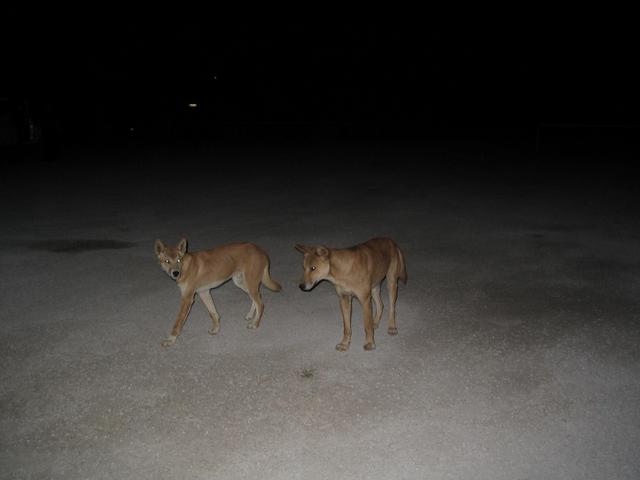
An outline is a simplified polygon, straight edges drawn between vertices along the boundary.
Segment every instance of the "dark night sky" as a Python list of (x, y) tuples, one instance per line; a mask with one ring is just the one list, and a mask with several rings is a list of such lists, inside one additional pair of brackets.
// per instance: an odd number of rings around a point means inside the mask
[[(48, 109), (64, 131), (80, 135), (120, 135), (134, 127), (138, 132), (163, 134), (193, 127), (205, 134), (223, 124), (260, 125), (264, 124), (311, 125), (389, 132), (422, 131), (426, 128), (468, 128), (503, 127), (530, 128), (541, 122), (638, 123), (637, 32), (616, 24), (515, 22), (455, 22), (434, 17), (409, 21), (313, 22), (307, 21), (251, 22), (225, 21), (224, 16), (205, 21), (156, 19), (104, 21), (97, 14), (80, 22), (34, 21), (24, 18), (11, 29), (3, 96), (23, 96)], [(198, 103), (198, 109), (189, 109), (188, 103)]]

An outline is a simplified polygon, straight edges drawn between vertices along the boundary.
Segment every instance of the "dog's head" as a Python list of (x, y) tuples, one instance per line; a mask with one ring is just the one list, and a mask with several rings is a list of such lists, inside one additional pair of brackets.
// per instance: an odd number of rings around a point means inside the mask
[(162, 269), (173, 279), (177, 281), (180, 277), (182, 272), (182, 257), (186, 254), (187, 246), (187, 240), (183, 237), (176, 247), (167, 246), (160, 240), (155, 240), (155, 253)]
[(303, 261), (303, 280), (298, 287), (304, 291), (309, 291), (313, 289), (317, 283), (327, 278), (330, 271), (330, 250), (325, 246), (307, 246), (298, 244), (295, 249), (304, 254)]

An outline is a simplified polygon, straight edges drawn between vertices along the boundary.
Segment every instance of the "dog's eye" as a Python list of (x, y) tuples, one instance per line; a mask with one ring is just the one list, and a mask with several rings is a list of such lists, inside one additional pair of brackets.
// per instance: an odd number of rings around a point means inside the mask
[(165, 259), (164, 262), (168, 264), (169, 263), (171, 262), (167, 259)]
[(316, 270), (316, 266), (312, 266), (309, 268), (313, 271)]

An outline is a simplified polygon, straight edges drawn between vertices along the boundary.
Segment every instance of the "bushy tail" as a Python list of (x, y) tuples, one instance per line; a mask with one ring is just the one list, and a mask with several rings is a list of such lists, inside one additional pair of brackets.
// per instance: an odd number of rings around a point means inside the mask
[(262, 281), (262, 282), (266, 287), (275, 292), (279, 292), (282, 288), (281, 285), (270, 277), (269, 268), (269, 267), (268, 263), (263, 272)]
[(396, 246), (397, 251), (398, 255), (399, 265), (398, 274), (398, 278), (400, 278), (404, 284), (406, 284), (408, 279), (408, 274), (407, 274), (405, 262), (403, 254), (399, 247)]

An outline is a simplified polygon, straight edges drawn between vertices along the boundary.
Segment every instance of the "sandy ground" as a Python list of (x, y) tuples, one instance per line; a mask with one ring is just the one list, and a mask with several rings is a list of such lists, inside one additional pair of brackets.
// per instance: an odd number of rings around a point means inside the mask
[[(508, 161), (493, 169), (480, 169), (470, 153), (313, 148), (186, 151), (158, 149), (75, 151), (75, 163), (36, 164), (3, 179), (0, 247), (1, 278), (0, 477), (10, 479), (510, 479), (640, 479), (640, 323), (640, 225), (632, 178), (591, 176), (571, 179), (570, 170), (512, 168), (522, 161), (517, 150), (502, 156)], [(346, 354), (333, 349), (341, 335), (340, 309), (333, 287), (325, 282), (308, 294), (296, 288), (303, 270), (294, 243), (322, 243), (339, 248), (382, 235), (392, 236), (405, 251), (410, 281), (400, 287), (397, 309), (399, 336), (387, 336), (385, 325), (376, 332), (377, 350), (364, 352), (361, 307), (354, 302), (352, 347)], [(210, 321), (203, 305), (197, 302), (175, 347), (161, 348), (178, 310), (179, 290), (154, 262), (153, 240), (175, 241), (187, 235), (192, 251), (232, 241), (255, 241), (270, 254), (272, 276), (285, 287), (279, 294), (263, 289), (265, 315), (257, 332), (244, 328), (249, 299), (230, 282), (212, 292), (223, 322), (219, 336), (207, 335)]]

